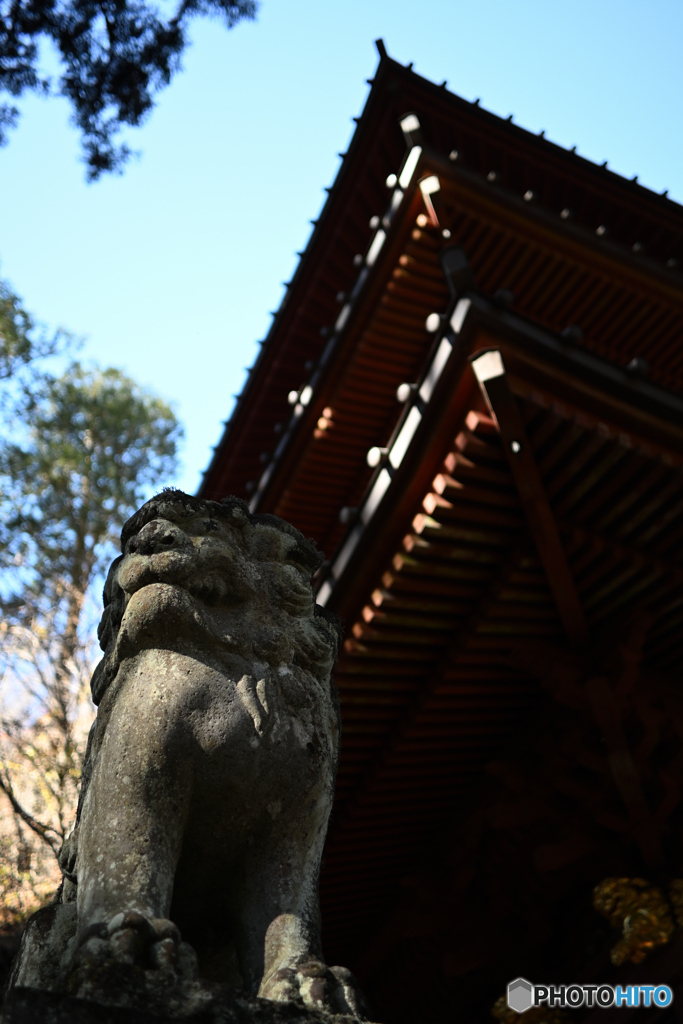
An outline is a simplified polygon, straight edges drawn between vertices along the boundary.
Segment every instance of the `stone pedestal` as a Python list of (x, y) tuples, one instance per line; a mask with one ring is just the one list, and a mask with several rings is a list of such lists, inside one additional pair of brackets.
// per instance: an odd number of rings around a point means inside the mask
[(343, 1015), (334, 1015), (308, 1010), (294, 1003), (276, 1003), (269, 1000), (248, 997), (226, 989), (216, 993), (211, 1005), (186, 1015), (172, 1017), (126, 1006), (108, 1005), (25, 987), (16, 987), (8, 995), (0, 1011), (0, 1024), (181, 1024), (278, 1024), (358, 1024), (357, 1019)]

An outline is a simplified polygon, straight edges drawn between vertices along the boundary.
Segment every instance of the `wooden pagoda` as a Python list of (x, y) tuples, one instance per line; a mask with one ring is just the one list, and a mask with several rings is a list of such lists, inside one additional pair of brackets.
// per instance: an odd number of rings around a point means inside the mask
[[(321, 886), (326, 957), (354, 968), (372, 999), (374, 1016), (390, 1024), (491, 1018), (492, 1006), (517, 974), (539, 982), (633, 977), (674, 984), (683, 961), (676, 896), (683, 869), (683, 274), (683, 209), (675, 203), (460, 99), (391, 60), (379, 43), (380, 59), (366, 105), (328, 199), (202, 483), (202, 496), (246, 496), (254, 509), (284, 516), (317, 542), (328, 558), (317, 581), (318, 600), (344, 619), (347, 637), (336, 672), (343, 717), (343, 749)], [(630, 905), (625, 897), (601, 917), (593, 907), (593, 888), (609, 877), (639, 879), (634, 905), (652, 933), (609, 959)], [(662, 1010), (581, 1011), (602, 1021)]]

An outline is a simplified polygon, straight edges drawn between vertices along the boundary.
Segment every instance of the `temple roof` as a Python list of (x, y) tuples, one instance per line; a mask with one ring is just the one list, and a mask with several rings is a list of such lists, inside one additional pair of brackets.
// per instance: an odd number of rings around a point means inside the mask
[[(316, 580), (318, 601), (344, 618), (347, 637), (335, 672), (343, 718), (342, 756), (321, 884), (326, 955), (359, 970), (387, 1021), (441, 1020), (457, 998), (485, 1017), (510, 971), (546, 963), (552, 910), (564, 901), (588, 900), (603, 871), (647, 873), (682, 855), (678, 840), (683, 734), (676, 679), (683, 657), (683, 275), (683, 209), (675, 203), (493, 115), (414, 74), (382, 53), (370, 94), (336, 181), (202, 484), (203, 497), (246, 496), (255, 510), (281, 515), (315, 540), (328, 557)], [(431, 992), (394, 984), (416, 956), (435, 964)], [(518, 872), (539, 899), (514, 917), (501, 893)], [(457, 938), (445, 917), (463, 915)]]
[[(416, 181), (433, 170), (441, 175), (452, 238), (465, 246), (479, 288), (486, 293), (512, 287), (517, 308), (557, 332), (575, 324), (584, 332), (580, 343), (625, 365), (637, 356), (650, 362), (653, 378), (674, 389), (683, 388), (683, 355), (678, 344), (683, 316), (683, 208), (675, 202), (493, 114), (432, 83), (387, 57), (383, 49), (369, 96), (333, 186), (203, 480), (200, 494), (215, 497), (230, 491), (245, 497), (261, 476), (280, 439), (274, 429), (289, 420), (288, 394), (304, 387), (329, 343), (329, 333), (366, 266), (364, 261), (378, 230), (372, 219), (384, 216), (397, 190), (387, 191), (386, 179), (401, 172), (411, 140), (399, 125), (406, 114), (414, 112), (420, 125), (414, 141), (422, 146), (420, 161), (392, 219), (389, 246), (401, 256), (414, 225)], [(358, 333), (358, 318), (372, 303), (382, 275), (396, 271), (396, 285), (407, 293), (399, 316), (407, 315), (409, 329), (446, 295), (441, 274), (425, 252), (416, 269), (430, 280), (431, 293), (421, 292), (422, 302), (412, 300), (410, 283), (420, 284), (405, 265), (402, 276), (385, 253), (355, 304), (353, 334)], [(340, 334), (334, 348), (345, 346)]]

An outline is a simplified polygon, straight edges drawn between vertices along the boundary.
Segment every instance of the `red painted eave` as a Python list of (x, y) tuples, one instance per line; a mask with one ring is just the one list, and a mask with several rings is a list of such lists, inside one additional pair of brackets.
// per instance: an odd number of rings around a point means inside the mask
[[(489, 172), (496, 171), (495, 191), (520, 197), (530, 190), (535, 194), (530, 208), (552, 214), (558, 235), (581, 226), (593, 235), (604, 224), (610, 243), (647, 276), (646, 260), (633, 254), (633, 244), (640, 243), (650, 265), (679, 284), (678, 276), (666, 269), (669, 259), (683, 260), (683, 209), (676, 203), (490, 113), (424, 79), (385, 56), (380, 60), (368, 99), (342, 165), (282, 303), (203, 479), (199, 494), (217, 499), (231, 492), (247, 498), (278, 442), (276, 426), (289, 420), (288, 393), (304, 385), (325, 344), (325, 334), (339, 313), (338, 294), (348, 292), (358, 274), (353, 257), (366, 250), (371, 237), (369, 217), (383, 213), (387, 203), (386, 175), (398, 171), (406, 148), (397, 120), (408, 111), (417, 111), (428, 148), (446, 155), (456, 148), (460, 165), (486, 183)], [(565, 208), (572, 210), (571, 225), (562, 221), (558, 215)]]

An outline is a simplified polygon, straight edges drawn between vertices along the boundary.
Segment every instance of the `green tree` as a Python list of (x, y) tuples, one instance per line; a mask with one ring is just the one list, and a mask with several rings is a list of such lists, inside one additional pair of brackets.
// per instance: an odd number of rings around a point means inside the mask
[[(119, 169), (130, 154), (126, 146), (118, 146), (112, 141), (122, 125), (139, 126), (153, 106), (154, 93), (168, 84), (180, 65), (180, 59), (187, 42), (188, 21), (195, 15), (219, 15), (229, 28), (242, 19), (256, 17), (257, 0), (180, 0), (169, 18), (163, 18), (154, 4), (139, 0), (0, 0), (0, 89), (16, 97), (27, 91), (49, 92), (50, 84), (38, 71), (39, 39), (48, 39), (56, 46), (63, 69), (58, 89), (72, 104), (74, 122), (81, 131), (89, 179), (95, 179), (103, 172)], [(13, 127), (18, 117), (17, 107), (0, 104), (0, 146), (7, 140), (7, 129)]]
[(34, 368), (37, 360), (54, 354), (69, 341), (69, 336), (64, 331), (58, 331), (51, 337), (43, 330), (39, 329), (31, 316), (23, 307), (21, 301), (4, 281), (0, 281), (0, 381), (15, 377), (28, 368)]
[[(13, 863), (0, 870), (0, 888), (28, 884), (32, 859), (41, 858), (42, 869), (30, 877), (39, 885), (45, 862), (35, 842), (57, 854), (72, 822), (87, 730), (92, 717), (88, 685), (95, 655), (94, 628), (98, 615), (92, 591), (114, 553), (120, 526), (149, 494), (174, 476), (180, 428), (170, 406), (115, 369), (88, 369), (74, 362), (61, 377), (34, 374), (15, 403), (13, 417), (20, 433), (0, 449), (0, 473), (3, 493), (0, 532), (0, 632), (3, 686), (0, 787), (7, 799), (17, 840)], [(29, 892), (20, 909), (32, 902)], [(0, 864), (4, 855), (0, 835)]]

